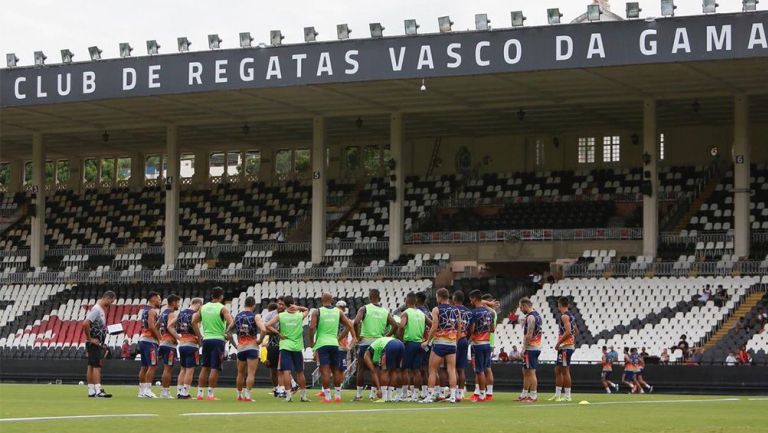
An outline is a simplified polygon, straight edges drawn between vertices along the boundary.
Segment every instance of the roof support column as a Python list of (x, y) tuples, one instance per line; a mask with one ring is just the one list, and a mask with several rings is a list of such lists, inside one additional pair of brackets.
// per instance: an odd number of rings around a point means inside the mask
[(142, 189), (144, 185), (145, 171), (145, 154), (138, 152), (131, 155), (131, 173), (129, 181), (129, 186), (132, 191), (138, 191)]
[(205, 188), (208, 182), (209, 174), (209, 151), (199, 151), (195, 153), (194, 168), (194, 172), (193, 176), (192, 183), (195, 187)]
[[(403, 143), (404, 139), (403, 124), (403, 117), (402, 113), (393, 113), (390, 117), (390, 151), (391, 157), (394, 162), (394, 170), (388, 167), (390, 176), (394, 176), (394, 181), (391, 180), (391, 186), (394, 190), (394, 200), (390, 200), (389, 221), (389, 262), (397, 260), (402, 253), (403, 245), (404, 198), (404, 160)], [(388, 164), (387, 160), (384, 164)]]
[(643, 100), (643, 157), (644, 161), (643, 180), (650, 183), (650, 194), (643, 194), (643, 255), (655, 257), (657, 253), (659, 229), (658, 224), (659, 220), (658, 213), (658, 180), (657, 165), (658, 157), (656, 100), (650, 98)]
[(30, 265), (35, 268), (42, 266), (44, 258), (45, 220), (45, 164), (46, 160), (45, 153), (44, 138), (41, 132), (33, 132), (32, 165), (32, 183), (35, 196), (32, 207), (30, 210), (31, 222), (30, 245)]
[(748, 257), (750, 253), (751, 234), (750, 229), (750, 178), (751, 146), (749, 134), (749, 97), (743, 94), (735, 95), (734, 104), (734, 140), (733, 144), (734, 172), (734, 199), (734, 254), (740, 257)]
[(326, 190), (327, 186), (326, 173), (327, 132), (326, 123), (326, 119), (318, 116), (313, 118), (313, 139), (311, 156), (312, 160), (312, 201), (311, 228), (311, 258), (313, 264), (319, 264), (323, 261), (326, 245), (326, 203), (327, 197)]
[(9, 161), (10, 165), (10, 177), (8, 185), (8, 189), (9, 193), (14, 193), (22, 191), (23, 179), (24, 164), (22, 160), (18, 159), (14, 159)]
[(165, 179), (166, 198), (165, 205), (164, 260), (164, 264), (175, 264), (178, 255), (179, 223), (179, 161), (178, 132), (178, 126), (174, 125), (169, 125), (166, 130), (167, 175)]

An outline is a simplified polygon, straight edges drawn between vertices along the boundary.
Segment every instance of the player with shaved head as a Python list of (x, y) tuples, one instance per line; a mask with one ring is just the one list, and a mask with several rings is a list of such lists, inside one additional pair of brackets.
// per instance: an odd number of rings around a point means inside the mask
[[(347, 328), (354, 339), (356, 336), (353, 324), (341, 310), (333, 306), (333, 297), (330, 293), (326, 292), (321, 295), (321, 307), (312, 312), (309, 328), (309, 340), (314, 351), (317, 355), (322, 384), (323, 402), (328, 403), (334, 402), (341, 403), (343, 372), (340, 368), (340, 354), (338, 337), (340, 324)], [(333, 375), (334, 389), (334, 399), (332, 399), (330, 389), (331, 375)]]

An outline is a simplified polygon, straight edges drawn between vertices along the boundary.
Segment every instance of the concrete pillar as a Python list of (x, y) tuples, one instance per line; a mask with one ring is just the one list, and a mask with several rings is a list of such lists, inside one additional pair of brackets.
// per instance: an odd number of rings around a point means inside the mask
[(23, 182), (23, 178), (24, 162), (19, 159), (14, 159), (9, 161), (10, 167), (10, 177), (8, 185), (8, 190), (10, 193), (14, 193), (22, 191)]
[(312, 163), (312, 201), (311, 228), (311, 256), (313, 264), (319, 264), (323, 261), (326, 244), (326, 192), (327, 186), (325, 157), (326, 157), (327, 136), (326, 119), (318, 116), (313, 119), (313, 138), (311, 155)]
[(404, 139), (403, 128), (403, 117), (402, 113), (395, 113), (390, 116), (390, 154), (395, 163), (395, 168), (392, 172), (387, 166), (389, 173), (395, 176), (395, 180), (391, 186), (395, 189), (395, 200), (390, 201), (389, 222), (389, 260), (394, 261), (402, 254), (403, 244), (404, 202), (405, 183), (404, 178), (405, 174), (403, 144)]
[(656, 256), (657, 252), (659, 231), (658, 222), (658, 181), (657, 164), (658, 158), (656, 100), (648, 98), (643, 101), (643, 156), (648, 162), (644, 160), (643, 175), (643, 181), (650, 181), (651, 187), (651, 195), (643, 194), (643, 254), (647, 256)]
[(747, 95), (740, 94), (735, 96), (734, 105), (734, 140), (733, 144), (734, 174), (734, 252), (737, 256), (746, 257), (750, 254), (751, 233), (750, 220), (750, 160), (751, 146), (749, 134), (749, 99)]
[(194, 172), (192, 183), (197, 188), (201, 188), (205, 186), (208, 182), (209, 172), (209, 152), (205, 151), (200, 151), (195, 153)]
[(45, 163), (46, 161), (44, 144), (42, 132), (33, 133), (32, 166), (32, 180), (33, 190), (36, 194), (36, 198), (33, 203), (34, 210), (31, 214), (30, 253), (30, 262), (31, 266), (37, 268), (43, 265), (44, 253), (45, 225)]
[(139, 191), (144, 186), (145, 168), (145, 154), (138, 152), (131, 155), (131, 172), (129, 180), (129, 186), (131, 190), (135, 191)]
[(164, 182), (164, 187), (166, 188), (164, 250), (164, 264), (175, 264), (178, 255), (179, 223), (179, 191), (180, 187), (179, 176), (179, 165), (178, 128), (175, 124), (167, 127), (166, 138), (167, 170), (167, 176)]
[(75, 193), (79, 194), (83, 191), (84, 175), (84, 159), (79, 157), (70, 160), (70, 185), (72, 189)]

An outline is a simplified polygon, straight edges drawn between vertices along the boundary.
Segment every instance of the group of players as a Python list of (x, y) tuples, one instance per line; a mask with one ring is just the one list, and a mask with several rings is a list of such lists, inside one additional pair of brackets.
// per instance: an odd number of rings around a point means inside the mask
[[(242, 310), (234, 317), (223, 303), (224, 291), (217, 287), (212, 289), (210, 303), (194, 297), (188, 307), (179, 311), (180, 297), (171, 293), (166, 299), (166, 308), (161, 311), (162, 299), (158, 293), (149, 293), (147, 306), (141, 311), (141, 330), (138, 347), (141, 358), (138, 398), (157, 398), (151, 387), (158, 365), (163, 364), (160, 398), (173, 398), (170, 391), (174, 367), (177, 361), (181, 367), (177, 380), (176, 399), (189, 399), (195, 370), (200, 365), (196, 399), (217, 400), (215, 390), (226, 353), (226, 340), (237, 348), (237, 400), (249, 402), (260, 358), (270, 368), (274, 395), (290, 402), (298, 390), (300, 402), (309, 401), (304, 373), (305, 319), (309, 316), (308, 339), (319, 368), (322, 390), (319, 394), (323, 402), (341, 402), (343, 381), (349, 361), (353, 359), (357, 368), (355, 402), (364, 399), (366, 371), (370, 374), (372, 384), (368, 398), (374, 401), (458, 402), (465, 398), (465, 372), (470, 358), (475, 376), (475, 391), (469, 400), (481, 402), (492, 400), (494, 379), (491, 367), (498, 305), (489, 294), (473, 291), (469, 295), (470, 308), (465, 306), (464, 292), (457, 291), (452, 295), (444, 288), (436, 290), (437, 306), (428, 310), (425, 293), (408, 293), (404, 311), (394, 315), (380, 304), (380, 293), (374, 288), (369, 293), (369, 303), (358, 309), (355, 319), (348, 319), (344, 300), (334, 304), (331, 293), (323, 293), (320, 307), (312, 310), (296, 305), (291, 295), (278, 298), (263, 315), (256, 313), (256, 299), (247, 296)], [(538, 401), (536, 371), (542, 344), (542, 317), (528, 298), (522, 298), (519, 307), (523, 314), (523, 390), (517, 401), (531, 403)], [(577, 329), (568, 298), (562, 297), (557, 301), (559, 330), (556, 344), (555, 393), (550, 400), (572, 401), (570, 363), (575, 347)], [(89, 349), (89, 397), (107, 397), (100, 385), (101, 352), (93, 350), (106, 335), (102, 311), (114, 301), (114, 293), (108, 292), (89, 313), (83, 326)], [(653, 391), (642, 377), (643, 360), (634, 349), (625, 351), (624, 383), (634, 392)], [(604, 347), (601, 380), (606, 393), (619, 388), (609, 380), (613, 362)], [(267, 354), (262, 359), (262, 346)]]

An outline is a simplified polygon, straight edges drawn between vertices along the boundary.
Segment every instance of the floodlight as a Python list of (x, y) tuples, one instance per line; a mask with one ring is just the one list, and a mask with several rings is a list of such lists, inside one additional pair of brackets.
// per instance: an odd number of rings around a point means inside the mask
[(702, 5), (702, 9), (704, 14), (712, 14), (716, 13), (716, 10), (719, 5), (716, 1), (717, 0), (703, 0)]
[(758, 2), (759, 4), (759, 0), (743, 0), (743, 11), (745, 12), (756, 11), (757, 5)]
[(386, 29), (380, 24), (382, 23), (370, 23), (369, 26), (371, 38), (382, 38), (383, 36), (383, 31)]
[(587, 10), (587, 19), (591, 22), (600, 21), (600, 17), (602, 13), (598, 4), (591, 4), (593, 5), (588, 5)]
[(119, 46), (120, 57), (123, 58), (130, 57), (133, 49), (130, 45), (130, 44), (126, 42), (127, 43), (120, 43)]
[(156, 40), (148, 40), (146, 43), (147, 51), (148, 55), (155, 55), (159, 54), (159, 48), (161, 47), (157, 42)]
[(187, 52), (189, 51), (189, 47), (191, 44), (187, 37), (178, 37), (177, 39), (177, 43), (178, 51), (181, 52)]
[(13, 53), (9, 53), (7, 54), (6, 55), (7, 67), (9, 68), (16, 67), (18, 63), (19, 60), (17, 56)]
[(251, 47), (252, 42), (254, 39), (249, 32), (240, 32), (239, 35), (240, 47), (242, 48), (246, 48)]
[(661, 12), (662, 16), (669, 17), (675, 16), (674, 15), (674, 10), (678, 7), (674, 5), (674, 0), (661, 0)]
[(639, 18), (640, 14), (642, 10), (639, 5), (639, 2), (627, 2), (626, 5), (626, 17), (629, 19)]
[(305, 42), (314, 42), (319, 33), (316, 31), (314, 27), (305, 27), (304, 30), (304, 38)]
[(68, 64), (72, 62), (72, 59), (74, 55), (71, 50), (67, 49), (64, 49), (60, 50), (62, 61), (62, 63)]
[(561, 20), (561, 17), (563, 17), (563, 13), (560, 13), (559, 8), (551, 8), (547, 10), (548, 21), (549, 25), (560, 24)]
[(405, 33), (406, 35), (411, 36), (416, 35), (420, 26), (417, 23), (415, 19), (408, 19), (404, 21)]
[(338, 25), (337, 26), (337, 38), (340, 40), (344, 40), (349, 39), (351, 31), (351, 30), (347, 24), (340, 24)]
[(280, 30), (274, 30), (270, 31), (270, 42), (272, 46), (279, 46), (281, 45), (284, 38)]
[(35, 51), (34, 54), (34, 62), (35, 66), (43, 66), (45, 65), (45, 61), (47, 58), (42, 51)]
[(475, 24), (476, 30), (481, 31), (486, 31), (491, 29), (490, 25), (490, 21), (487, 14), (476, 14), (475, 17)]
[(455, 24), (451, 21), (449, 16), (438, 17), (439, 29), (439, 31), (442, 33), (450, 32), (452, 29), (452, 25)]
[(515, 11), (511, 12), (511, 23), (513, 27), (522, 27), (524, 24), (524, 22), (527, 18), (524, 16), (522, 11)]
[(88, 48), (89, 54), (92, 61), (96, 61), (101, 60), (101, 56), (102, 50), (100, 49), (96, 46), (92, 46)]
[(209, 49), (213, 50), (215, 49), (219, 49), (221, 44), (222, 40), (218, 35), (219, 34), (211, 34), (209, 35), (208, 36), (208, 43)]

